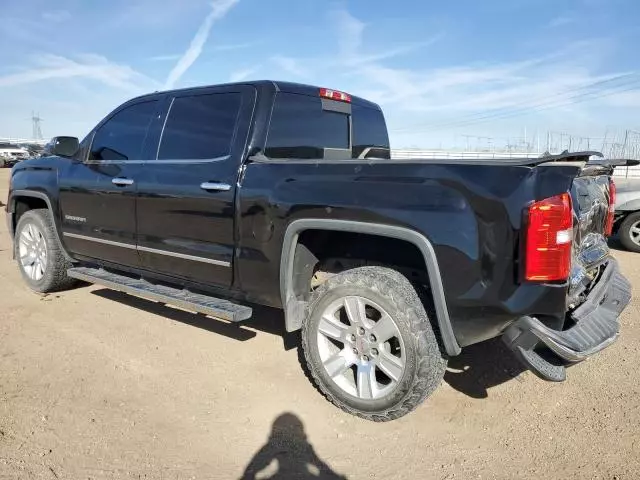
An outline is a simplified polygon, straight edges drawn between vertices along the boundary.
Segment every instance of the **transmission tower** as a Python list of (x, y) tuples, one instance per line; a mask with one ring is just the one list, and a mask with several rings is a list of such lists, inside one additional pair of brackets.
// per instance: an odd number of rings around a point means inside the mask
[(39, 140), (43, 139), (43, 136), (41, 128), (41, 123), (43, 120), (40, 116), (32, 111), (32, 118), (31, 116), (32, 124), (32, 135), (34, 139)]

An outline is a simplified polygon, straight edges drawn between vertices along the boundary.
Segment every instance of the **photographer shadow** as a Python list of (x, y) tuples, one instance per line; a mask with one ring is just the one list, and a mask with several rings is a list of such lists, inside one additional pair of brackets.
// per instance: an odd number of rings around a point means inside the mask
[(273, 421), (272, 429), (266, 444), (255, 454), (245, 469), (240, 480), (252, 480), (259, 479), (278, 480), (291, 479), (302, 480), (309, 479), (346, 480), (346, 476), (337, 474), (322, 460), (318, 456), (313, 447), (309, 442), (302, 421), (293, 413), (283, 413)]

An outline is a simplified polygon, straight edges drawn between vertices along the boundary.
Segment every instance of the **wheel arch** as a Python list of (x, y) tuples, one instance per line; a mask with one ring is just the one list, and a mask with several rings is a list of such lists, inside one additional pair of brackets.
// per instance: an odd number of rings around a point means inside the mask
[(307, 310), (308, 303), (297, 296), (295, 291), (294, 266), (298, 244), (300, 234), (306, 230), (320, 230), (358, 233), (391, 238), (409, 242), (419, 249), (426, 265), (437, 322), (444, 347), (448, 355), (454, 356), (459, 354), (461, 349), (455, 337), (449, 315), (439, 266), (435, 252), (431, 243), (425, 236), (411, 229), (396, 226), (335, 219), (299, 219), (289, 223), (284, 236), (280, 267), (280, 285), (281, 299), (285, 314), (285, 323), (287, 331), (292, 332), (300, 329)]
[[(65, 248), (59, 231), (57, 219), (50, 199), (48, 195), (42, 192), (30, 190), (25, 190), (20, 189), (11, 191), (11, 196), (8, 203), (8, 212), (10, 216), (9, 222), (10, 232), (13, 238), (19, 218), (16, 218), (16, 206), (20, 201), (22, 199), (37, 199), (42, 200), (51, 214), (57, 239), (59, 243), (60, 248), (67, 260), (74, 261)], [(31, 208), (26, 211), (33, 209)]]

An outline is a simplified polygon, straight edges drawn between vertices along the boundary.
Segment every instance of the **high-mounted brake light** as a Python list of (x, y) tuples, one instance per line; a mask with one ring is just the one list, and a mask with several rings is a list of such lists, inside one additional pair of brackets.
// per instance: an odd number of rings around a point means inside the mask
[(610, 179), (609, 186), (609, 201), (608, 212), (606, 220), (605, 229), (605, 236), (611, 236), (613, 232), (614, 219), (615, 209), (616, 191), (616, 187), (613, 179)]
[(325, 88), (320, 88), (319, 93), (320, 97), (344, 102), (349, 103), (351, 102), (351, 96), (346, 93)]
[(525, 280), (538, 282), (567, 280), (569, 275), (571, 262), (571, 252), (573, 236), (573, 215), (571, 198), (568, 192), (533, 203), (528, 210), (528, 220), (526, 230), (525, 265)]

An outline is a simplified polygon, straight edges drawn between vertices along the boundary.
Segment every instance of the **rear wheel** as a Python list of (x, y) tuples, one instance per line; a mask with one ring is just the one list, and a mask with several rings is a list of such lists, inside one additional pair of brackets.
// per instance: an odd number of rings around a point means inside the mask
[(640, 212), (634, 212), (627, 216), (620, 225), (618, 232), (620, 240), (624, 247), (629, 250), (635, 252), (640, 252)]
[(20, 218), (16, 228), (14, 242), (14, 251), (22, 276), (29, 287), (36, 292), (45, 293), (56, 291), (71, 287), (75, 283), (74, 279), (68, 277), (66, 273), (71, 264), (65, 257), (60, 247), (51, 215), (48, 209), (36, 209), (25, 212)]
[(406, 277), (393, 269), (381, 267), (364, 267), (352, 269), (334, 276), (317, 288), (310, 305), (310, 314), (302, 329), (303, 348), (307, 366), (320, 391), (333, 403), (347, 412), (369, 420), (386, 421), (401, 417), (417, 407), (438, 386), (444, 375), (446, 361), (441, 353), (431, 324), (418, 294)]

